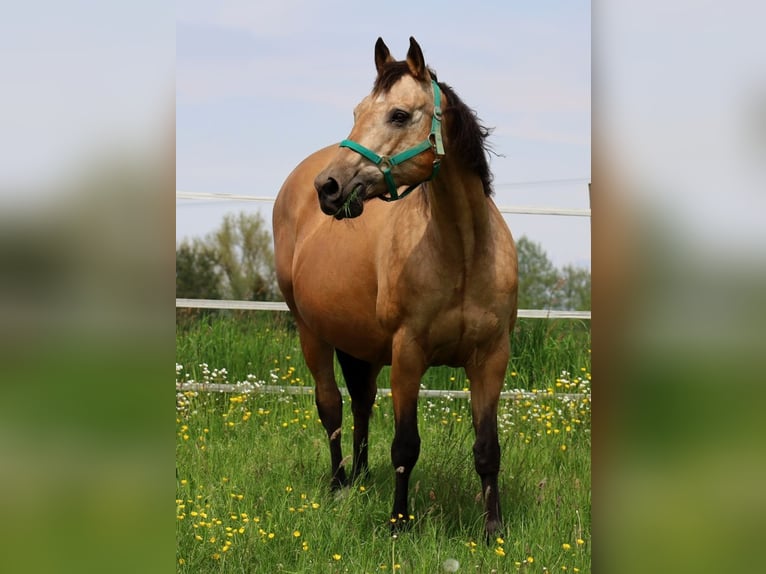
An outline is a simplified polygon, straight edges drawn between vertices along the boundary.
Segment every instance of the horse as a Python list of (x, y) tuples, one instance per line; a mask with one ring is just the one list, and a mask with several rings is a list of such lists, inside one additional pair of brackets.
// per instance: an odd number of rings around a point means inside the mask
[[(510, 335), (517, 316), (517, 255), (512, 235), (493, 201), (487, 139), (489, 131), (449, 85), (438, 81), (435, 72), (426, 65), (420, 45), (412, 37), (405, 61), (396, 61), (381, 38), (376, 41), (374, 59), (377, 73), (372, 91), (354, 109), (354, 125), (347, 139), (313, 153), (295, 168), (282, 185), (273, 208), (274, 253), (278, 285), (295, 320), (305, 361), (315, 381), (315, 403), (329, 442), (332, 489), (337, 489), (368, 473), (368, 425), (377, 391), (376, 379), (384, 365), (389, 365), (395, 429), (390, 453), (395, 475), (392, 529), (396, 533), (412, 519), (408, 511), (408, 481), (421, 452), (416, 409), (421, 379), (431, 364), (463, 368), (469, 381), (475, 441), (473, 447), (474, 467), (481, 480), (486, 534), (489, 538), (502, 529), (498, 482), (501, 455), (497, 427), (497, 407), (510, 355)], [(342, 398), (334, 375), (334, 352), (347, 385), (353, 416), (353, 466), (348, 479), (341, 449)]]

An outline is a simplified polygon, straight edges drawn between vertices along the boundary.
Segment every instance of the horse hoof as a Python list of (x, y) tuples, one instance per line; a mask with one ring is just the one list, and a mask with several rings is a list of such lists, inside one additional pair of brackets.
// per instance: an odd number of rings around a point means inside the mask
[(337, 492), (341, 490), (350, 484), (345, 474), (333, 477), (330, 483), (330, 488), (331, 492)]
[(400, 534), (410, 529), (412, 525), (412, 519), (408, 516), (404, 516), (400, 514), (396, 516), (392, 516), (390, 520), (390, 524), (391, 536), (395, 538)]
[(351, 475), (351, 484), (355, 483), (359, 481), (364, 481), (368, 479), (370, 475), (369, 469), (366, 466), (358, 470), (354, 468)]
[(350, 492), (350, 488), (343, 488), (332, 491), (333, 500), (337, 502), (342, 501), (348, 498)]
[(486, 522), (485, 529), (485, 536), (488, 545), (494, 543), (497, 537), (503, 537), (503, 526), (501, 521), (497, 520), (492, 520)]

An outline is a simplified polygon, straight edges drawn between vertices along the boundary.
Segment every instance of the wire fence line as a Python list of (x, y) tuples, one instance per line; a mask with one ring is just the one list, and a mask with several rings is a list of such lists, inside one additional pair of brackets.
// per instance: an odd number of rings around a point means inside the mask
[[(187, 308), (233, 310), (270, 311), (289, 311), (287, 304), (283, 302), (255, 301), (227, 300), (201, 299), (176, 298), (176, 308)], [(560, 319), (591, 320), (591, 311), (545, 310), (539, 310), (519, 309), (518, 318), (549, 319)]]
[(535, 187), (558, 186), (562, 185), (573, 186), (585, 186), (589, 185), (591, 180), (590, 177), (582, 177), (578, 178), (564, 178), (544, 180), (533, 180), (509, 182), (497, 182), (493, 181), (492, 188), (497, 189), (524, 188)]
[[(314, 395), (314, 387), (285, 386), (277, 385), (255, 385), (251, 383), (234, 384), (214, 383), (176, 382), (176, 388), (177, 392), (207, 392), (251, 394)], [(569, 401), (580, 400), (587, 397), (589, 400), (591, 396), (583, 393), (555, 393), (544, 391), (537, 392), (520, 390), (502, 391), (499, 397), (504, 400), (548, 398)], [(455, 390), (420, 389), (418, 398), (453, 398), (470, 399), (470, 391)], [(388, 388), (378, 388), (376, 397), (392, 397), (392, 391)], [(349, 396), (346, 388), (339, 388), (340, 393), (344, 396)]]
[[(591, 210), (586, 208), (562, 208), (530, 206), (498, 206), (498, 210), (502, 213), (507, 214), (550, 215), (584, 217), (591, 217)], [(271, 197), (222, 193), (196, 192), (189, 192), (177, 190), (175, 198), (184, 200), (229, 201), (273, 203), (275, 198)]]

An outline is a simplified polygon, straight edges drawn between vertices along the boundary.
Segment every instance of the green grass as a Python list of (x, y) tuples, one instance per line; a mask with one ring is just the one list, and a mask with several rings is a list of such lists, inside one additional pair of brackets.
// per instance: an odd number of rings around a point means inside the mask
[[(393, 471), (389, 457), (394, 422), (390, 397), (377, 400), (370, 429), (370, 476), (335, 496), (329, 490), (329, 455), (326, 436), (318, 419), (312, 396), (210, 394), (189, 392), (178, 394), (176, 464), (177, 572), (410, 572), (415, 573), (442, 572), (445, 559), (456, 559), (462, 572), (590, 572), (590, 373), (589, 332), (581, 325), (555, 325), (542, 321), (527, 324), (528, 333), (516, 333), (518, 349), (506, 383), (509, 388), (529, 388), (530, 381), (537, 381), (537, 389), (586, 393), (583, 399), (565, 403), (542, 392), (535, 398), (502, 401), (499, 416), (502, 463), (500, 490), (505, 528), (503, 540), (484, 543), (479, 480), (473, 469), (470, 405), (466, 399), (420, 399), (421, 455), (410, 482), (410, 512), (416, 517), (410, 531), (392, 539), (387, 525), (393, 498)], [(178, 327), (177, 380), (231, 381), (259, 379), (272, 383), (312, 386), (301, 359), (296, 333), (285, 320), (254, 314), (247, 317), (220, 317), (201, 325), (199, 321)], [(462, 388), (464, 377), (458, 370), (433, 368), (425, 382), (429, 388)], [(344, 454), (351, 454), (351, 416), (347, 397), (343, 431)], [(527, 367), (539, 370), (534, 376)]]
[[(210, 370), (225, 368), (230, 382), (245, 381), (250, 374), (259, 380), (271, 382), (272, 372), (278, 376), (278, 383), (313, 387), (313, 380), (302, 359), (298, 334), (288, 313), (212, 311), (204, 315), (201, 320), (180, 320), (177, 329), (176, 362), (184, 366), (184, 371), (191, 379), (201, 380), (204, 374), (202, 364), (207, 364)], [(563, 371), (575, 373), (590, 365), (590, 323), (583, 321), (561, 320), (521, 320), (517, 321), (512, 340), (512, 355), (506, 379), (506, 389), (547, 389)], [(463, 370), (444, 367), (432, 367), (423, 378), (422, 383), (426, 388), (455, 390), (467, 387)], [(378, 380), (378, 387), (390, 387), (389, 368), (384, 368)]]

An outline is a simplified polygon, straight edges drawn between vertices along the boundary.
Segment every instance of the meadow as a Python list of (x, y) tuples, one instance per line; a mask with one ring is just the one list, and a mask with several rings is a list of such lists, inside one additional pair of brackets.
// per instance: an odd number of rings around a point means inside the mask
[[(329, 491), (329, 455), (326, 437), (309, 390), (313, 381), (302, 360), (298, 337), (286, 313), (247, 313), (213, 312), (181, 314), (177, 322), (176, 382), (214, 382), (231, 384), (236, 393), (176, 392), (176, 572), (399, 573), (476, 572), (589, 572), (591, 560), (590, 527), (590, 415), (591, 411), (590, 332), (587, 322), (520, 320), (513, 337), (513, 357), (506, 376), (506, 390), (532, 391), (501, 402), (498, 416), (502, 454), (500, 490), (505, 530), (501, 536), (485, 542), (479, 480), (473, 468), (470, 400), (453, 396), (420, 398), (421, 455), (410, 482), (410, 510), (414, 517), (411, 529), (395, 537), (390, 536), (389, 515), (393, 497), (393, 472), (390, 460), (393, 419), (391, 399), (384, 394), (376, 400), (370, 430), (370, 475), (336, 494)], [(442, 367), (430, 369), (421, 384), (428, 389), (463, 390), (471, 386), (461, 370)], [(351, 453), (350, 399), (345, 398), (342, 446), (346, 455)], [(306, 388), (306, 394), (265, 394), (257, 388), (275, 384)], [(389, 387), (387, 368), (379, 377), (379, 388)], [(557, 393), (571, 393), (577, 396), (563, 399)]]

